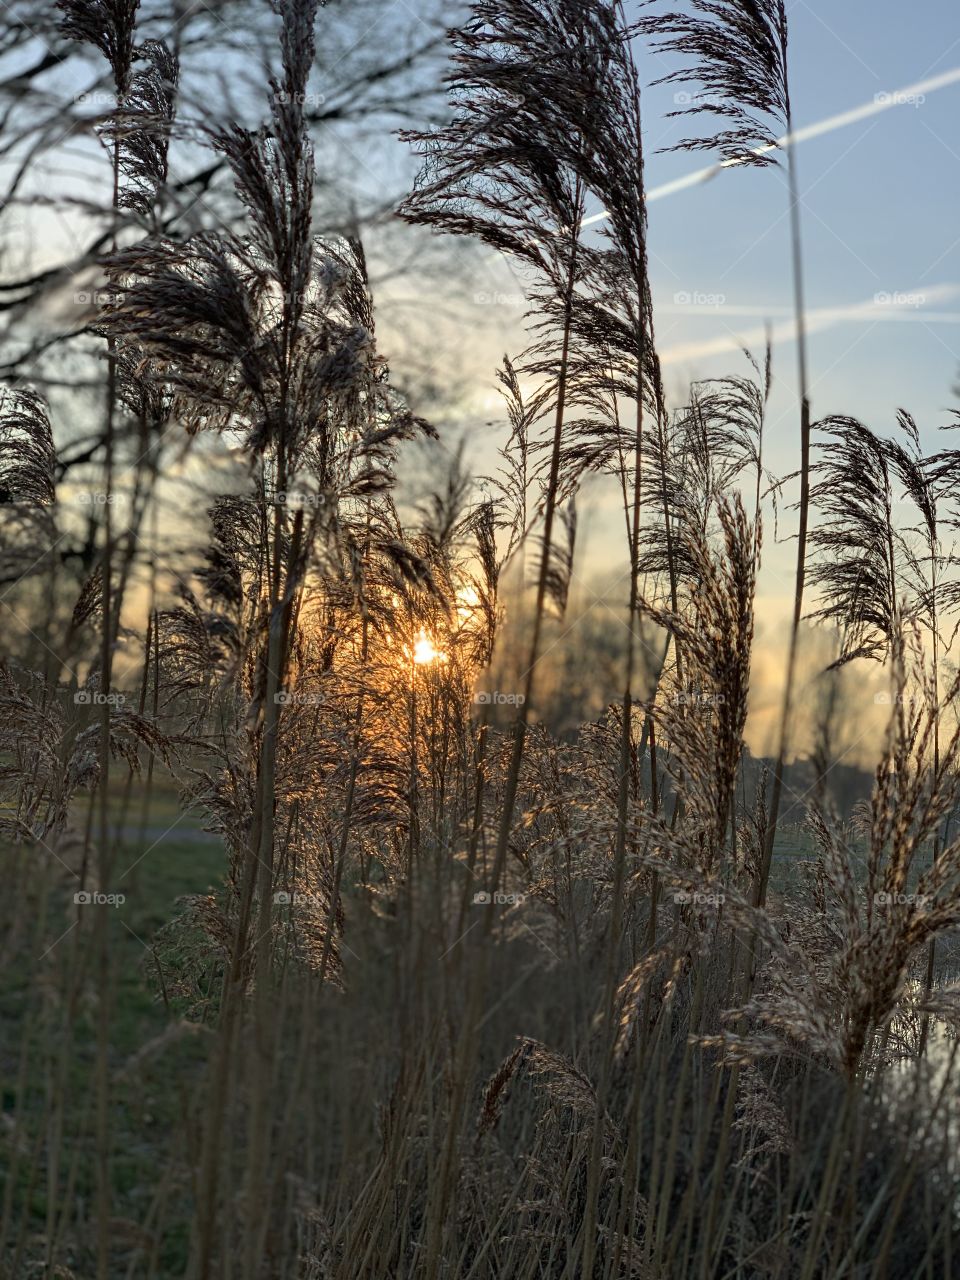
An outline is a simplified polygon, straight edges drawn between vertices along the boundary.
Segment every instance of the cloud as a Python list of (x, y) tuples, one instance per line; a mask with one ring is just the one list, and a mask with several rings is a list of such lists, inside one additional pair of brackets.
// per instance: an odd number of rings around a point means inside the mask
[[(932, 305), (948, 302), (960, 296), (960, 284), (942, 284), (899, 293), (878, 293), (872, 299), (852, 305), (811, 309), (806, 314), (806, 333), (814, 334), (844, 323), (887, 322), (960, 323), (960, 312), (930, 311)], [(764, 345), (769, 335), (774, 345), (796, 341), (797, 325), (790, 312), (790, 318), (771, 326), (765, 324), (740, 332), (730, 331), (714, 339), (677, 344), (660, 352), (663, 366)], [(784, 314), (784, 309), (750, 306), (735, 306), (724, 303), (700, 314), (715, 314), (725, 318)], [(657, 310), (665, 314), (698, 314), (697, 306), (664, 305)]]

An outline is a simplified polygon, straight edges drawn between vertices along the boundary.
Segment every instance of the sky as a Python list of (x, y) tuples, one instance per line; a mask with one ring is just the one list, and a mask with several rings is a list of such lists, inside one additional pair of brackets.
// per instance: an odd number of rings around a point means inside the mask
[[(807, 305), (811, 318), (809, 350), (813, 418), (840, 412), (860, 417), (881, 434), (893, 430), (896, 407), (909, 408), (920, 425), (925, 444), (936, 448), (935, 434), (960, 404), (952, 392), (960, 367), (960, 230), (956, 214), (960, 198), (959, 82), (798, 145)], [(709, 354), (711, 343), (746, 341), (756, 350), (766, 320), (783, 330), (792, 302), (785, 184), (779, 172), (755, 170), (728, 170), (709, 183), (650, 204), (650, 235), (658, 340), (669, 388), (680, 375), (701, 376), (729, 372), (736, 353)], [(846, 0), (841, 4), (795, 0), (790, 4), (792, 93), (798, 130), (960, 66), (960, 12), (943, 0), (907, 8), (887, 0)], [(773, 354), (777, 388), (768, 433), (769, 463), (781, 475), (797, 467), (796, 352), (790, 320)], [(699, 166), (687, 155), (650, 155), (647, 179), (650, 188)], [(685, 121), (656, 122), (657, 105), (675, 91), (667, 85), (646, 97), (651, 142), (668, 146)], [(675, 292), (724, 299), (715, 306), (671, 306)], [(851, 308), (861, 313), (829, 324), (822, 313)], [(784, 557), (769, 551), (764, 561), (772, 571), (782, 570)], [(782, 572), (763, 589), (775, 597), (782, 593)]]
[[(960, 76), (960, 13), (954, 0), (921, 0), (911, 8), (885, 0), (788, 0), (792, 93), (797, 131), (882, 103), (898, 91), (957, 71), (958, 78), (798, 143), (813, 419), (836, 413), (858, 416), (881, 434), (893, 430), (899, 406), (914, 413), (928, 449), (960, 403), (953, 389), (960, 378)], [(690, 121), (665, 119), (681, 86), (652, 86), (678, 63), (666, 56), (656, 57), (637, 41), (646, 124), (650, 264), (658, 348), (672, 405), (683, 405), (690, 380), (748, 371), (740, 347), (762, 354), (766, 327), (773, 326), (775, 387), (767, 430), (767, 464), (779, 475), (795, 472), (800, 460), (787, 198), (783, 173), (776, 169), (727, 169), (703, 184), (685, 186), (679, 180), (711, 163), (711, 154), (661, 153), (690, 130)], [(415, 387), (456, 379), (457, 399), (440, 410), (439, 428), (450, 442), (463, 433), (475, 473), (489, 472), (505, 433), (494, 373), (503, 351), (517, 357), (524, 347), (522, 287), (506, 260), (486, 249), (460, 244), (444, 247), (439, 273), (390, 278), (408, 248), (403, 227), (382, 228), (371, 248), (382, 304), (380, 339), (402, 377), (404, 360), (417, 356)], [(351, 166), (372, 201), (403, 189), (416, 170), (407, 146), (387, 132), (357, 138), (328, 128), (317, 135), (320, 170)], [(589, 593), (597, 576), (623, 577), (624, 535), (614, 490), (590, 485), (580, 497), (579, 589)], [(793, 585), (792, 515), (781, 509), (778, 540), (767, 510), (759, 607), (759, 642), (776, 654), (784, 631)], [(417, 0), (386, 0), (366, 8), (390, 42), (418, 32)], [(46, 218), (24, 217), (25, 235), (42, 228), (52, 254), (60, 237), (77, 237), (70, 209)], [(69, 161), (93, 174), (97, 148), (89, 141)], [(459, 302), (447, 308), (444, 288), (456, 276), (462, 288)], [(77, 69), (77, 89), (89, 83), (82, 67)], [(364, 16), (356, 38), (370, 39)], [(334, 7), (318, 19), (333, 21)]]
[[(956, 214), (960, 192), (960, 80), (798, 145), (814, 416), (847, 411), (884, 431), (901, 405), (913, 411), (929, 441), (958, 403), (952, 391), (960, 364), (960, 228)], [(791, 470), (795, 464), (795, 353), (785, 180), (778, 169), (729, 169), (705, 184), (664, 193), (674, 181), (712, 162), (711, 154), (661, 153), (690, 129), (690, 121), (664, 119), (680, 86), (653, 86), (645, 91), (651, 268), (658, 346), (672, 400), (680, 404), (691, 379), (745, 370), (738, 348), (762, 351), (766, 324), (774, 325), (776, 395), (768, 442), (773, 469)], [(792, 90), (798, 130), (875, 102), (879, 96), (960, 69), (960, 14), (954, 0), (923, 0), (910, 9), (887, 0), (788, 0)], [(457, 332), (438, 308), (440, 282), (428, 279), (416, 286), (437, 340), (438, 359), (452, 350), (468, 383), (460, 400), (464, 423), (495, 410), (493, 369), (504, 349), (516, 355), (523, 345), (521, 285), (498, 255), (457, 246), (455, 254), (469, 278), (465, 332)], [(417, 169), (406, 145), (390, 135), (357, 139), (329, 128), (316, 139), (319, 168), (352, 162), (372, 199), (403, 187)], [(364, 10), (391, 40), (417, 36), (420, 0), (385, 0)], [(654, 56), (640, 39), (635, 46), (644, 85), (677, 67), (670, 55)], [(378, 265), (385, 276), (403, 251), (401, 230), (386, 238)], [(388, 310), (398, 295), (384, 287), (386, 341), (405, 337)], [(69, 210), (49, 230), (51, 242), (71, 233)], [(319, 24), (330, 23), (341, 6), (320, 13)], [(23, 217), (24, 231), (37, 228), (35, 213)], [(353, 37), (370, 39), (365, 17)], [(78, 88), (88, 83), (82, 67), (77, 73)]]
[[(950, 406), (958, 359), (957, 326), (960, 321), (960, 233), (955, 216), (960, 186), (960, 140), (955, 137), (960, 82), (798, 145), (815, 409), (824, 413), (842, 409), (860, 414), (879, 427), (895, 406), (906, 401), (932, 429)], [(789, 315), (792, 303), (786, 195), (782, 175), (774, 170), (727, 170), (707, 184), (657, 199), (650, 204), (650, 237), (659, 347), (669, 377), (721, 373), (731, 366), (730, 353), (710, 354), (711, 343), (737, 343)], [(945, 3), (920, 5), (907, 25), (903, 8), (886, 2), (833, 4), (796, 2), (790, 5), (792, 77), (797, 129), (833, 117), (910, 85), (960, 68), (960, 21)], [(647, 186), (654, 191), (707, 162), (685, 154), (655, 154), (687, 130), (689, 122), (663, 120), (677, 87), (650, 88), (646, 97), (648, 136)], [(795, 354), (788, 337), (777, 352), (778, 377), (791, 381)], [(823, 312), (855, 308), (863, 313), (817, 330)], [(640, 59), (651, 79), (675, 65), (663, 55)]]
[[(937, 434), (960, 406), (954, 387), (960, 380), (960, 151), (960, 12), (951, 0), (928, 0), (909, 9), (890, 0), (790, 0), (792, 97), (797, 131), (893, 99), (895, 104), (798, 143), (813, 420), (838, 413), (859, 417), (880, 434), (893, 433), (899, 406), (914, 414), (927, 450), (944, 446)], [(657, 341), (670, 401), (680, 406), (691, 380), (747, 370), (741, 347), (761, 356), (768, 324), (773, 328), (775, 385), (767, 431), (767, 463), (779, 476), (795, 472), (799, 464), (798, 405), (787, 194), (784, 175), (776, 169), (727, 169), (705, 184), (659, 193), (714, 160), (710, 154), (658, 153), (690, 131), (689, 121), (665, 119), (681, 86), (659, 86), (644, 92), (649, 205), (649, 246)], [(795, 566), (794, 514), (781, 508), (777, 529), (767, 507), (751, 720), (753, 749), (768, 750), (778, 705)], [(465, 335), (462, 355), (473, 370), (500, 351), (490, 331), (513, 353), (522, 346), (522, 294), (507, 265), (486, 253), (477, 300), (482, 317)], [(613, 489), (597, 485), (580, 495), (581, 543), (576, 586), (589, 601), (596, 573), (607, 571), (613, 583), (623, 583), (623, 524)], [(884, 687), (882, 674), (862, 666), (847, 674), (860, 724), (848, 745), (853, 759), (865, 734), (869, 756), (886, 714), (873, 700)], [(464, 417), (475, 458), (486, 459), (493, 439), (479, 413), (498, 417), (493, 383), (479, 371)], [(827, 636), (809, 634), (802, 666), (800, 698), (814, 704), (815, 677), (832, 655)], [(678, 64), (637, 48), (642, 79), (647, 86)], [(955, 82), (900, 97), (898, 91), (957, 72)]]
[[(957, 371), (960, 312), (960, 233), (955, 216), (960, 188), (960, 140), (956, 135), (960, 82), (800, 145), (798, 159), (802, 197), (808, 310), (867, 306), (867, 314), (812, 333), (810, 347), (815, 415), (841, 410), (856, 413), (880, 430), (898, 404), (906, 404), (931, 431), (944, 421)], [(696, 317), (667, 314), (658, 326), (661, 353), (669, 369), (713, 373), (729, 365), (729, 356), (697, 358), (692, 352), (674, 365), (675, 350), (724, 337), (735, 339), (788, 311), (791, 303), (785, 189), (780, 173), (732, 169), (708, 184), (653, 203), (650, 213), (655, 299), (669, 302), (671, 290), (722, 297), (724, 302)], [(946, 3), (921, 4), (910, 10), (884, 0), (845, 0), (842, 5), (795, 0), (790, 6), (793, 107), (798, 129), (960, 66), (960, 26), (957, 9)], [(686, 121), (656, 121), (657, 105), (674, 92), (671, 86), (649, 92), (647, 106), (651, 142), (669, 144)], [(687, 155), (650, 156), (647, 182), (652, 187), (693, 168)], [(793, 376), (794, 350), (777, 351), (777, 373), (785, 380)], [(757, 309), (754, 317), (736, 314), (736, 308)]]
[[(926, 1), (910, 9), (889, 0), (791, 0), (789, 10), (792, 90), (796, 130), (893, 99), (898, 104), (798, 143), (813, 419), (841, 412), (859, 417), (881, 434), (893, 431), (899, 406), (913, 412), (927, 447), (938, 447), (937, 433), (960, 405), (953, 389), (960, 378), (960, 141), (960, 11), (947, 0)], [(681, 86), (650, 86), (644, 96), (647, 143), (646, 184), (651, 193), (649, 242), (657, 340), (670, 400), (681, 405), (691, 379), (748, 371), (740, 348), (762, 354), (767, 325), (773, 326), (775, 387), (768, 426), (767, 461), (776, 474), (791, 474), (799, 464), (797, 385), (787, 195), (784, 175), (778, 169), (726, 169), (707, 183), (659, 194), (677, 180), (712, 163), (712, 154), (660, 153), (691, 130), (690, 121), (665, 119)], [(495, 360), (491, 329), (511, 352), (522, 342), (522, 293), (507, 264), (487, 253), (477, 295), (483, 341), (471, 327), (465, 359), (475, 359), (478, 347)], [(761, 591), (773, 612), (785, 606), (792, 588), (793, 547), (775, 544), (770, 528)], [(592, 541), (599, 558), (621, 528), (606, 497), (594, 496)], [(493, 387), (477, 369), (472, 437), (482, 455), (488, 444), (474, 413), (497, 413)], [(636, 43), (644, 84), (677, 67), (675, 59), (647, 51)], [(956, 72), (954, 83), (900, 99), (898, 91)], [(780, 533), (792, 527), (786, 513)]]

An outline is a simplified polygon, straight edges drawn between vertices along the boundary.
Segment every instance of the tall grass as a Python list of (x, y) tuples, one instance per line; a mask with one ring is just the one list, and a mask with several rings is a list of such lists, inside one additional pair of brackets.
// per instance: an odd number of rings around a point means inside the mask
[[(178, 64), (164, 45), (139, 40), (135, 7), (70, 2), (68, 28), (111, 61), (117, 104), (104, 124), (117, 210), (136, 209), (101, 263), (109, 288), (91, 330), (107, 348), (104, 507), (86, 579), (72, 579), (56, 549), (68, 526), (49, 410), (36, 390), (8, 389), (0, 405), (0, 523), (18, 611), (34, 621), (0, 662), (0, 831), (7, 882), (3, 952), (3, 1275), (211, 1278), (578, 1277), (950, 1277), (957, 1247), (955, 931), (960, 923), (960, 843), (955, 822), (960, 755), (951, 631), (960, 595), (948, 535), (957, 517), (957, 454), (926, 455), (908, 414), (889, 440), (848, 416), (811, 424), (802, 374), (801, 545), (781, 741), (787, 744), (805, 582), (838, 650), (815, 684), (820, 705), (799, 860), (774, 842), (786, 755), (760, 768), (745, 746), (764, 520), (785, 489), (766, 461), (772, 355), (669, 404), (657, 358), (644, 187), (644, 121), (634, 42), (651, 32), (692, 53), (730, 128), (710, 142), (740, 160), (771, 139), (767, 116), (791, 130), (783, 7), (725, 2), (631, 26), (625, 9), (599, 0), (479, 0), (451, 38), (450, 114), (436, 132), (410, 135), (426, 169), (402, 212), (406, 220), (506, 252), (532, 268), (527, 352), (500, 369), (507, 427), (500, 472), (477, 490), (464, 460), (390, 383), (362, 243), (316, 232), (314, 152), (306, 109), (324, 14), (313, 0), (278, 5), (278, 64), (259, 128), (209, 127), (200, 141), (228, 171), (245, 224), (173, 236), (159, 217), (176, 119)], [(545, 697), (577, 566), (575, 494), (589, 473), (607, 477), (621, 497), (627, 572), (605, 710), (571, 732), (551, 733)], [(195, 510), (194, 566), (143, 562), (144, 513), (155, 513), (160, 438), (222, 437), (238, 461), (231, 487)], [(830, 784), (845, 713), (866, 711), (848, 672), (870, 659), (890, 679), (877, 716), (877, 770), (852, 814), (842, 815)], [(396, 461), (414, 442), (438, 463), (415, 509), (397, 495)], [(582, 223), (593, 200), (610, 213), (606, 235), (593, 241)], [(123, 484), (136, 496), (124, 530), (110, 516)]]

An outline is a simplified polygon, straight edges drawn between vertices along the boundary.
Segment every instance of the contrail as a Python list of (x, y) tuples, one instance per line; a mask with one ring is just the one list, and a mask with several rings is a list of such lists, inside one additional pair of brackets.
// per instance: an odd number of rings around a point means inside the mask
[[(871, 102), (793, 131), (773, 144), (756, 149), (752, 154), (760, 156), (782, 148), (791, 143), (800, 143), (874, 116), (896, 107), (916, 103), (918, 99), (960, 81), (960, 67), (890, 92), (877, 94)], [(681, 191), (710, 181), (725, 169), (743, 164), (742, 160), (726, 160), (698, 170), (651, 189), (646, 196), (648, 202), (659, 200)], [(606, 210), (584, 220), (582, 225), (586, 226), (606, 220), (610, 216)]]

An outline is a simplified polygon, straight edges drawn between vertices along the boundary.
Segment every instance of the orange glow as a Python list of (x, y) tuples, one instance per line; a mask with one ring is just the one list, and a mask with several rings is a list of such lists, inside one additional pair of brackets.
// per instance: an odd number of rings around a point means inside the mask
[(413, 649), (413, 661), (420, 666), (436, 661), (445, 659), (445, 655), (436, 649), (433, 643), (425, 631), (421, 629), (419, 633)]
[(461, 589), (457, 592), (457, 613), (461, 623), (467, 622), (481, 603), (481, 597), (474, 587), (469, 586)]

